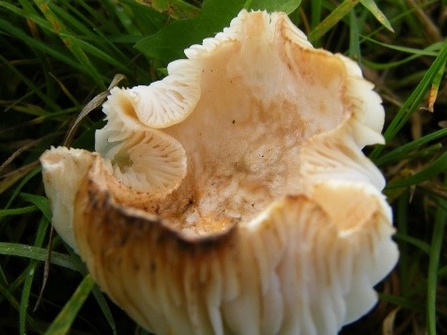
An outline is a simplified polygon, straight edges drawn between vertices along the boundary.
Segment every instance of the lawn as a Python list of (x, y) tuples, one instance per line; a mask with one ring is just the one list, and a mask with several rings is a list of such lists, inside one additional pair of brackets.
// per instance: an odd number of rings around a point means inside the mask
[(111, 87), (148, 84), (166, 76), (168, 62), (185, 57), (182, 50), (222, 30), (242, 8), (286, 12), (294, 23), (305, 33), (314, 46), (350, 57), (360, 65), (365, 78), (372, 82), (382, 99), (386, 114), (383, 133), (387, 144), (365, 147), (364, 152), (380, 169), (387, 181), (384, 192), (392, 208), (400, 259), (394, 271), (376, 287), (381, 301), (368, 315), (343, 329), (340, 334), (447, 334), (447, 258), (445, 249), (447, 213), (447, 102), (446, 68), (447, 54), (447, 1), (405, 0), (374, 1), (370, 0), (316, 1), (236, 0), (162, 0), (144, 1), (132, 0), (70, 1), (20, 0), (0, 2), (0, 172), (0, 333), (91, 334), (147, 334), (95, 286), (82, 261), (51, 229), (51, 209), (43, 188), (39, 156), (51, 146), (63, 145), (93, 150), (95, 130), (105, 125), (100, 107)]

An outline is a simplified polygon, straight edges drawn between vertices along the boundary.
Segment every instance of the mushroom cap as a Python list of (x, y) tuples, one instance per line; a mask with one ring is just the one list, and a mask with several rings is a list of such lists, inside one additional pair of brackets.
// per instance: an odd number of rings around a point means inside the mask
[(170, 63), (167, 77), (153, 84), (126, 89), (114, 88), (103, 108), (108, 123), (96, 133), (96, 152), (63, 148), (50, 149), (41, 156), (46, 193), (52, 202), (54, 226), (63, 239), (78, 252), (100, 287), (140, 325), (159, 334), (332, 334), (369, 311), (378, 300), (373, 287), (389, 273), (397, 261), (398, 251), (391, 237), (394, 232), (390, 208), (381, 192), (385, 182), (380, 172), (360, 150), (366, 145), (384, 142), (381, 133), (384, 115), (380, 99), (354, 62), (341, 55), (314, 48), (284, 13), (248, 12), (243, 9), (224, 31), (184, 51), (188, 58)]

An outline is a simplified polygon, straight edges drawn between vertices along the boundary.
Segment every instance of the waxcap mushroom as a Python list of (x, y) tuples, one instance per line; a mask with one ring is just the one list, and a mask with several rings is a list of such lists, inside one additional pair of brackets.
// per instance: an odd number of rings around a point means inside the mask
[(63, 239), (77, 251), (100, 287), (140, 325), (158, 334), (335, 334), (340, 328), (367, 313), (378, 302), (374, 286), (390, 272), (397, 261), (398, 251), (391, 238), (394, 232), (391, 210), (381, 192), (385, 184), (383, 175), (360, 150), (366, 145), (384, 142), (381, 133), (384, 117), (380, 98), (363, 77), (357, 64), (341, 55), (314, 48), (284, 13), (248, 12), (244, 10), (219, 34), (185, 50), (187, 58), (170, 64), (167, 78), (147, 86), (113, 90), (103, 108), (108, 123), (96, 133), (96, 152), (62, 147), (49, 149), (41, 158), (46, 193), (52, 204), (54, 226)]

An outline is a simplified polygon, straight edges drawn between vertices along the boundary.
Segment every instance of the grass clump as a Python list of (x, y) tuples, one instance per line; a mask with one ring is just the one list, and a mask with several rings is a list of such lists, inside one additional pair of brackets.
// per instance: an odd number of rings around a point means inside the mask
[[(96, 98), (84, 111), (89, 111), (100, 104), (116, 74), (126, 76), (120, 85), (146, 84), (163, 77), (167, 63), (183, 56), (183, 49), (222, 29), (242, 8), (286, 11), (297, 25), (307, 34), (314, 45), (345, 54), (359, 62), (367, 79), (374, 82), (384, 101), (387, 116), (385, 130), (386, 145), (368, 149), (370, 157), (381, 168), (389, 182), (385, 191), (393, 208), (401, 257), (397, 268), (379, 288), (381, 301), (373, 312), (357, 322), (344, 328), (341, 334), (424, 334), (447, 333), (447, 261), (445, 245), (447, 210), (447, 155), (445, 148), (447, 137), (447, 94), (445, 75), (447, 56), (447, 6), (440, 1), (392, 0), (385, 2), (369, 0), (317, 1), (228, 0), (187, 1), (181, 0), (137, 1), (133, 0), (67, 1), (20, 0), (16, 1), (0, 1), (0, 76), (2, 80), (0, 87), (0, 200), (0, 333), (66, 333), (105, 334), (145, 333), (96, 288), (79, 258), (55, 236), (49, 261), (49, 277), (44, 279), (51, 214), (48, 202), (44, 195), (37, 158), (51, 145), (59, 145), (68, 140), (74, 146), (92, 150), (94, 131), (103, 123), (101, 113), (91, 113), (80, 122), (76, 133), (67, 137), (68, 130), (86, 105)], [(47, 284), (38, 308), (33, 310), (46, 280)]]

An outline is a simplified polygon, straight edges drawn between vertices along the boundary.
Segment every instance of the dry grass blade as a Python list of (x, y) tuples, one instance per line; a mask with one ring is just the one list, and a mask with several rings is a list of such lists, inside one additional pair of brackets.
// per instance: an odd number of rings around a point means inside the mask
[(107, 90), (95, 96), (82, 110), (70, 128), (63, 142), (63, 145), (68, 147), (71, 143), (74, 135), (82, 120), (93, 110), (97, 108), (102, 105), (102, 104), (109, 94), (110, 90), (114, 87), (118, 85), (121, 81), (125, 79), (125, 76), (121, 74), (117, 74), (113, 79)]

